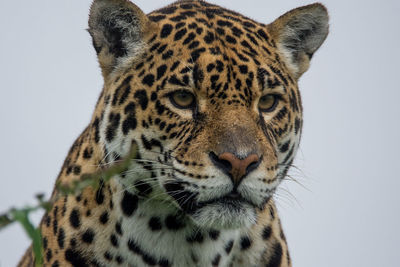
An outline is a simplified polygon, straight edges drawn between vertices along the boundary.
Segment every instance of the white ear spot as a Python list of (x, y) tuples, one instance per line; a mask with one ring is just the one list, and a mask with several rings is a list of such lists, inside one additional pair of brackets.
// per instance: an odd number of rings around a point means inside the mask
[(308, 69), (310, 60), (315, 52), (322, 44), (328, 35), (329, 29), (329, 18), (326, 8), (321, 4), (317, 3), (310, 5), (301, 7), (288, 12), (280, 17), (268, 26), (269, 31), (276, 41), (279, 50), (284, 57), (287, 64), (294, 75), (297, 78)]

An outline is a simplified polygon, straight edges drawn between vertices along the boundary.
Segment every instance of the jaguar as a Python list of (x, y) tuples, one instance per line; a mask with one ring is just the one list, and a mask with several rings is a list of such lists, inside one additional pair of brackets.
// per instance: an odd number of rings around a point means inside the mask
[[(298, 80), (309, 67), (311, 58), (327, 37), (329, 26), (327, 9), (321, 4), (317, 3), (295, 9), (284, 14), (271, 23), (264, 24), (225, 8), (200, 0), (180, 0), (146, 15), (139, 7), (127, 0), (93, 0), (89, 17), (89, 29), (104, 81), (104, 86), (89, 124), (72, 146), (58, 176), (56, 185), (71, 185), (94, 173), (99, 175), (100, 187), (88, 186), (76, 194), (60, 194), (60, 187), (56, 186), (51, 197), (52, 207), (42, 218), (40, 225), (44, 266), (269, 266), (292, 266), (288, 247), (274, 199), (274, 194), (280, 183), (286, 179), (298, 148), (303, 124), (302, 109)], [(126, 161), (127, 166), (107, 180), (103, 179), (101, 172)], [(19, 266), (34, 266), (35, 257), (31, 246), (20, 261)]]

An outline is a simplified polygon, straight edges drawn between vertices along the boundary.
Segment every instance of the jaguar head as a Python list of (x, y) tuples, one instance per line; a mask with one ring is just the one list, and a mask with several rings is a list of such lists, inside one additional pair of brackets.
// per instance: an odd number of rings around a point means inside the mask
[(137, 6), (126, 0), (95, 0), (91, 9), (89, 27), (105, 81), (105, 88), (100, 101), (103, 106), (100, 135), (107, 161), (112, 163), (127, 154), (133, 141), (138, 144), (140, 157), (134, 161), (130, 169), (118, 178), (127, 190), (133, 190), (143, 197), (168, 201), (199, 225), (220, 228), (233, 228), (250, 225), (256, 221), (257, 210), (263, 208), (287, 173), (296, 153), (300, 141), (302, 122), (302, 107), (297, 82), (299, 78), (308, 68), (311, 57), (324, 41), (328, 32), (328, 16), (325, 8), (320, 4), (313, 4), (290, 11), (268, 25), (261, 24), (232, 11), (201, 1), (180, 1), (146, 15)]

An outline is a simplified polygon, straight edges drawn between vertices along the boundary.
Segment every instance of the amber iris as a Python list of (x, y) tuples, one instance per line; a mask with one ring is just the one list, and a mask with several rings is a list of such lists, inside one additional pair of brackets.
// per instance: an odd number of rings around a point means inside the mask
[(195, 96), (190, 92), (183, 90), (173, 92), (170, 96), (170, 101), (177, 107), (183, 109), (188, 109), (193, 107), (195, 103)]
[(278, 102), (278, 97), (275, 95), (271, 94), (267, 94), (267, 95), (262, 96), (259, 101), (258, 106), (259, 110), (263, 112), (270, 112), (274, 110), (275, 109)]

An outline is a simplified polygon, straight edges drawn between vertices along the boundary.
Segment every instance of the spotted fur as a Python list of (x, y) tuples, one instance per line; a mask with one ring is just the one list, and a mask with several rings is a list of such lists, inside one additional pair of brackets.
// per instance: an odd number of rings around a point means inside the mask
[[(146, 15), (136, 6), (127, 0), (95, 0), (91, 8), (89, 26), (104, 78), (105, 84), (90, 123), (73, 145), (60, 172), (57, 182), (67, 184), (79, 179), (83, 174), (92, 173), (117, 163), (126, 157), (134, 143), (139, 147), (138, 157), (132, 160), (129, 168), (95, 190), (89, 187), (80, 194), (56, 199), (57, 189), (53, 194), (54, 205), (41, 221), (45, 266), (291, 266), (288, 248), (272, 196), (291, 165), (298, 147), (302, 129), (302, 107), (297, 81), (307, 69), (311, 58), (328, 34), (328, 18), (326, 10), (321, 4), (313, 4), (290, 11), (269, 25), (264, 25), (237, 13), (203, 1), (179, 1)], [(190, 107), (182, 108), (170, 98), (177, 91), (183, 91), (195, 98)], [(260, 99), (266, 95), (274, 96), (273, 106), (266, 110), (260, 109)], [(33, 252), (29, 248), (18, 266), (33, 266)]]

